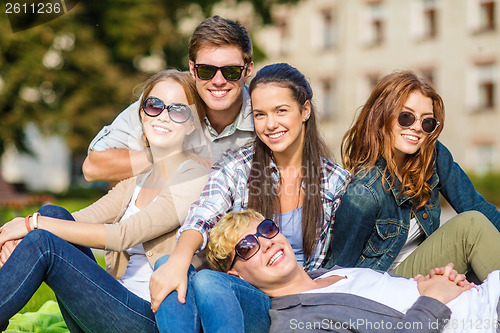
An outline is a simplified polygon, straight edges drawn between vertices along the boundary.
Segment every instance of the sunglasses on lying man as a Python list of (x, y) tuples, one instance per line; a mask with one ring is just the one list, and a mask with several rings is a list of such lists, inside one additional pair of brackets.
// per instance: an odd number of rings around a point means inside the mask
[(235, 245), (235, 256), (231, 264), (230, 269), (234, 266), (237, 256), (244, 260), (248, 260), (254, 256), (260, 249), (260, 243), (257, 237), (261, 236), (267, 239), (271, 239), (275, 237), (279, 232), (279, 228), (277, 224), (273, 221), (269, 219), (264, 219), (257, 227), (257, 231), (255, 234), (251, 234), (247, 235), (242, 239)]
[(218, 67), (216, 66), (204, 64), (195, 64), (194, 67), (197, 75), (199, 79), (204, 80), (209, 80), (213, 78), (219, 70), (220, 70), (224, 78), (228, 81), (237, 81), (240, 79), (244, 69), (245, 69), (246, 65), (240, 66), (235, 65)]

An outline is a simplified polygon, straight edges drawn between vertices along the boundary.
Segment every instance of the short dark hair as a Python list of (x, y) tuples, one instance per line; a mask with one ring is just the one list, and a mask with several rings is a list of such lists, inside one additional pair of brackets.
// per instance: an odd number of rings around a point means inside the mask
[(188, 49), (189, 60), (194, 62), (197, 55), (200, 49), (207, 46), (220, 46), (229, 45), (238, 47), (241, 51), (245, 64), (251, 63), (253, 60), (253, 49), (251, 39), (245, 27), (238, 22), (223, 18), (217, 15), (204, 19), (194, 31), (190, 39)]

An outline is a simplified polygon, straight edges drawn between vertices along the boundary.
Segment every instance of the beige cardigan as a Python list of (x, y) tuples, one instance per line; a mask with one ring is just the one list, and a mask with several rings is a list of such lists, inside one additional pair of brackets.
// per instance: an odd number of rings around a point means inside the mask
[(117, 279), (124, 275), (130, 256), (124, 251), (142, 242), (147, 257), (152, 267), (158, 258), (172, 252), (176, 243), (176, 232), (185, 218), (191, 203), (198, 199), (202, 190), (208, 179), (208, 169), (193, 161), (189, 160), (180, 167), (169, 181), (167, 186), (154, 201), (137, 213), (121, 221), (121, 219), (129, 203), (136, 186), (145, 175), (140, 175), (120, 182), (103, 197), (90, 206), (72, 214), (77, 222), (98, 223), (105, 224), (106, 239), (105, 244), (106, 256), (106, 270)]

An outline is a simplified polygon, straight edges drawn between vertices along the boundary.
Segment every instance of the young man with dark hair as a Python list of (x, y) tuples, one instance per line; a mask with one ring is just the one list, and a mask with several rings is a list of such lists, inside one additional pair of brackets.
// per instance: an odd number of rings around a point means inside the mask
[[(205, 105), (205, 110), (197, 110), (201, 117), (206, 141), (199, 146), (208, 146), (209, 153), (205, 157), (213, 161), (217, 160), (225, 150), (239, 148), (255, 136), (248, 87), (244, 84), (253, 71), (253, 56), (251, 39), (246, 29), (238, 23), (218, 16), (213, 16), (202, 21), (192, 34), (188, 48), (190, 72), (195, 79), (197, 90)], [(83, 173), (88, 181), (104, 180), (109, 181), (117, 181), (134, 176), (149, 168), (151, 164), (148, 157), (148, 152), (142, 140), (142, 132), (139, 120), (140, 101), (136, 101), (118, 115), (111, 125), (104, 127), (90, 144), (89, 153), (83, 164)]]

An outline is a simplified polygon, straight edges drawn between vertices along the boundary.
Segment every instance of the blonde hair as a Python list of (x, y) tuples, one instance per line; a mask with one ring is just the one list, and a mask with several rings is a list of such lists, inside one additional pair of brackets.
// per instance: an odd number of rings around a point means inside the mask
[(207, 258), (211, 268), (218, 271), (227, 272), (230, 268), (232, 261), (232, 253), (236, 244), (245, 233), (249, 227), (264, 220), (263, 215), (252, 209), (248, 209), (248, 210), (236, 212), (229, 212), (219, 221), (211, 231), (207, 248)]

